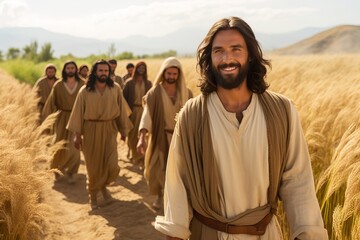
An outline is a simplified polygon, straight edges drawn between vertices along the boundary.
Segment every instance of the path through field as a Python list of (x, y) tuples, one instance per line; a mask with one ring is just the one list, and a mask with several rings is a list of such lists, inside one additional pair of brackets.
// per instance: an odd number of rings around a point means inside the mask
[[(125, 143), (119, 142), (118, 146), (120, 171), (120, 175), (115, 183), (108, 188), (115, 200), (114, 202), (107, 206), (103, 206), (96, 210), (90, 212), (90, 206), (88, 202), (88, 197), (86, 189), (86, 169), (82, 158), (82, 163), (74, 185), (69, 185), (65, 178), (56, 183), (49, 182), (44, 198), (45, 202), (53, 207), (55, 213), (52, 221), (54, 228), (50, 230), (51, 234), (49, 239), (60, 240), (70, 240), (85, 239), (108, 240), (112, 239), (123, 240), (135, 240), (139, 239), (156, 240), (165, 238), (153, 228), (153, 222), (157, 214), (162, 214), (162, 212), (157, 212), (151, 208), (151, 204), (154, 200), (154, 196), (149, 195), (146, 184), (140, 171), (138, 166), (134, 165), (126, 158), (127, 150), (128, 149)], [(101, 206), (101, 197), (99, 197), (99, 205)]]

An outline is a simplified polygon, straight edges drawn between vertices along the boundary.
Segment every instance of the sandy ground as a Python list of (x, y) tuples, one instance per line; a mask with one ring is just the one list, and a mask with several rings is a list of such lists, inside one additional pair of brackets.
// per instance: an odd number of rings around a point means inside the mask
[(100, 208), (93, 211), (90, 208), (88, 196), (86, 189), (86, 169), (84, 163), (83, 156), (79, 172), (76, 178), (76, 183), (70, 186), (65, 177), (58, 182), (50, 181), (47, 188), (45, 190), (44, 199), (46, 203), (52, 206), (54, 212), (51, 221), (53, 228), (49, 230), (50, 234), (49, 239), (59, 240), (78, 239), (89, 239), (106, 240), (113, 239), (130, 240), (143, 239), (151, 240), (164, 239), (166, 238), (154, 229), (153, 224), (156, 215), (163, 215), (163, 209), (157, 212), (150, 206), (156, 197), (149, 194), (142, 172), (137, 165), (132, 164), (126, 157), (128, 148), (125, 143), (119, 141), (118, 147), (119, 157), (119, 164), (121, 168), (117, 181), (108, 188), (115, 201), (109, 205), (102, 204), (103, 199), (99, 196), (99, 202)]

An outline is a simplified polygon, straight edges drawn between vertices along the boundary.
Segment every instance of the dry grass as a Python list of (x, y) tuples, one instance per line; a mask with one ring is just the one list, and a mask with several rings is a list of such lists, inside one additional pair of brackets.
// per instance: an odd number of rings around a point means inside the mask
[[(360, 98), (360, 55), (345, 55), (333, 56), (303, 56), (299, 57), (285, 56), (271, 56), (273, 68), (268, 75), (268, 81), (271, 85), (270, 89), (290, 97), (294, 102), (298, 110), (306, 139), (308, 143), (317, 189), (317, 194), (326, 227), (332, 239), (359, 239), (360, 225), (359, 213), (360, 199)], [(31, 226), (25, 231), (26, 227), (17, 232), (18, 236), (24, 236), (22, 230), (27, 234), (34, 231), (39, 237), (45, 230), (43, 224), (47, 222), (46, 217), (40, 210), (32, 210), (38, 208), (44, 209), (39, 198), (42, 181), (38, 171), (34, 171), (34, 162), (48, 161), (53, 151), (46, 148), (48, 139), (41, 137), (41, 130), (33, 125), (37, 117), (34, 113), (35, 103), (31, 100), (34, 96), (28, 86), (2, 81), (1, 88), (0, 113), (2, 117), (0, 121), (0, 136), (2, 140), (0, 144), (1, 167), (0, 180), (0, 202), (2, 211), (9, 209), (4, 196), (10, 196), (7, 189), (12, 186), (16, 189), (25, 189), (24, 194), (29, 194), (27, 202), (31, 202), (32, 206), (27, 206), (22, 209), (32, 219), (26, 226)], [(196, 59), (181, 59), (189, 88), (197, 95), (199, 91), (197, 87), (199, 77), (196, 71)], [(160, 67), (162, 60), (147, 60), (149, 79), (154, 80)], [(1, 233), (13, 227), (11, 223), (12, 219), (4, 217), (1, 212), (0, 225)], [(126, 61), (119, 61), (118, 66), (118, 73), (124, 76)], [(21, 182), (33, 184), (26, 184), (22, 187), (18, 186)], [(13, 180), (8, 180), (10, 174)], [(10, 223), (10, 227), (3, 228)], [(16, 191), (12, 194), (21, 194)], [(279, 217), (284, 220), (284, 215)]]
[(38, 117), (36, 111), (36, 101), (34, 93), (29, 86), (25, 84), (21, 84), (5, 75), (0, 70), (0, 93), (1, 97), (0, 104), (0, 140), (0, 239), (18, 240), (27, 239), (44, 239), (49, 226), (46, 221), (49, 217), (49, 209), (41, 200), (42, 187), (44, 186), (44, 182), (48, 180), (46, 171), (36, 171), (35, 169), (40, 166), (42, 162), (48, 162), (57, 147), (46, 147), (51, 140), (51, 136), (46, 137), (41, 134), (46, 125), (51, 125), (52, 119), (50, 119), (40, 127), (35, 124)]

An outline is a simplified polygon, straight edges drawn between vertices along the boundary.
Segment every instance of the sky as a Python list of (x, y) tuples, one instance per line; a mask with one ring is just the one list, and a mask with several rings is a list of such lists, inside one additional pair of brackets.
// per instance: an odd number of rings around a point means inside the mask
[(119, 39), (134, 35), (141, 35), (151, 37), (162, 36), (187, 27), (199, 28), (208, 30), (214, 22), (224, 17), (237, 16), (245, 20), (255, 32), (268, 33), (282, 33), (300, 30), (309, 27), (315, 27), (328, 28), (345, 24), (360, 25), (360, 1), (352, 0), (232, 0), (101, 0), (97, 1), (89, 0), (0, 0), (0, 28), (7, 27), (40, 27), (50, 31), (69, 34), (75, 36), (87, 37), (99, 39)]

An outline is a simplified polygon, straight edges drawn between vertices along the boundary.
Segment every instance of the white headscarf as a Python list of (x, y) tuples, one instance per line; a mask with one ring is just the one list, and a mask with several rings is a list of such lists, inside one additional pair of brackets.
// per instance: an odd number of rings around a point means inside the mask
[(155, 83), (153, 87), (156, 87), (156, 85), (161, 84), (164, 80), (165, 82), (164, 75), (165, 70), (171, 67), (175, 67), (179, 69), (179, 76), (176, 83), (177, 85), (177, 92), (181, 94), (179, 94), (181, 106), (183, 106), (185, 103), (189, 98), (189, 92), (186, 86), (185, 81), (184, 75), (180, 61), (176, 58), (174, 57), (170, 57), (166, 59), (165, 59), (161, 66), (156, 78), (155, 79)]

